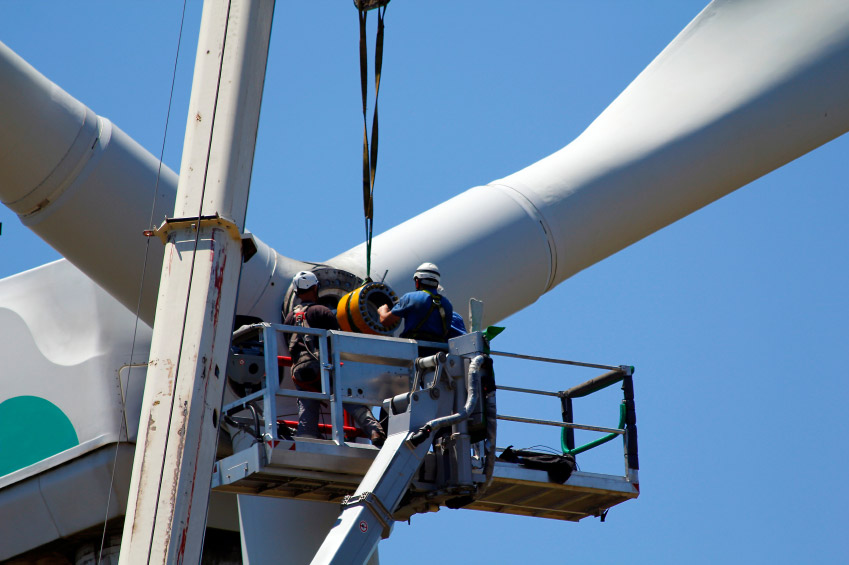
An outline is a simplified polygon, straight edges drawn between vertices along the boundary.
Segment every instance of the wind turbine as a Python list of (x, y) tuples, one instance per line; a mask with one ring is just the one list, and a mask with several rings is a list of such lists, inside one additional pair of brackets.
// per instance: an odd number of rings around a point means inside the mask
[[(615, 226), (614, 227), (621, 225), (619, 222), (614, 222)], [(503, 303), (502, 300), (496, 300), (495, 302), (499, 303)], [(579, 266), (580, 268), (581, 263), (580, 259), (577, 263)], [(584, 249), (587, 247), (582, 245), (580, 249)], [(572, 149), (573, 152), (577, 150), (578, 149)], [(646, 129), (649, 129), (648, 125), (647, 127), (646, 125)], [(721, 7), (724, 5), (720, 4), (720, 8)], [(471, 285), (474, 286), (481, 286), (479, 285)], [(825, 34), (823, 35), (827, 37), (827, 34)], [(498, 273), (501, 275), (503, 275), (503, 273)], [(667, 160), (664, 160), (664, 165), (666, 161)], [(617, 132), (619, 131), (615, 132), (613, 133), (619, 133)], [(500, 278), (503, 280), (503, 277)], [(604, 125), (603, 123), (600, 125)], [(402, 270), (404, 269), (400, 269), (398, 270)], [(540, 277), (536, 277), (534, 278), (538, 278)], [(576, 146), (576, 147), (580, 148), (577, 146)], [(830, 76), (829, 78), (831, 78)], [(579, 143), (578, 145), (580, 145)], [(572, 225), (571, 223), (570, 225)], [(727, 9), (727, 6), (726, 7)], [(658, 166), (659, 168), (659, 165)]]

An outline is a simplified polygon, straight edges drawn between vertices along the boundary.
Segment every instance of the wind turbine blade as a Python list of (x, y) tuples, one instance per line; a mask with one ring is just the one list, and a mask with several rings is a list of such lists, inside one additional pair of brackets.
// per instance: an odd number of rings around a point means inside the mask
[[(534, 302), (539, 296), (572, 275), (849, 130), (849, 3), (825, 0), (801, 3), (795, 0), (719, 1), (711, 3), (575, 141), (556, 153), (508, 177), (471, 190), (375, 238), (373, 264), (375, 273), (391, 267), (388, 283), (403, 290), (418, 261), (433, 261), (442, 268), (449, 296), (463, 307), (470, 296), (485, 300), (487, 322), (498, 320)], [(356, 271), (364, 253), (361, 246), (329, 261)]]
[[(462, 308), (471, 296), (486, 301), (485, 321), (492, 322), (524, 308), (564, 279), (839, 135), (849, 128), (849, 5), (837, 1), (752, 0), (714, 2), (701, 13), (574, 142), (553, 155), (509, 177), (472, 189), (374, 239), (373, 272), (390, 271), (386, 281), (401, 292), (410, 286), (410, 275), (419, 262), (434, 261), (443, 269), (449, 297)], [(59, 89), (4, 46), (0, 45), (0, 104), (4, 111), (0, 142), (0, 197), (38, 234), (128, 307), (135, 308), (143, 259), (143, 229), (147, 229), (158, 161), (122, 132)], [(247, 262), (241, 285), (239, 312), (268, 317), (279, 305), (286, 278), (302, 266), (267, 249), (263, 260)], [(174, 173), (165, 169), (156, 196), (155, 223), (172, 211), (176, 182)], [(337, 267), (364, 275), (364, 245), (328, 261)], [(146, 276), (141, 318), (151, 322), (159, 269), (151, 269)], [(268, 291), (272, 278), (283, 283)], [(158, 265), (162, 258), (151, 257), (148, 264)]]
[(557, 245), (557, 268), (552, 283), (556, 284), (592, 264), (846, 132), (849, 125), (849, 3), (824, 0), (802, 3), (791, 0), (716, 1), (707, 7), (591, 125), (577, 140), (556, 154), (498, 182), (516, 188), (544, 208)]
[[(133, 312), (138, 308), (142, 320), (152, 325), (158, 292), (164, 247), (156, 238), (148, 247), (143, 231), (173, 215), (178, 175), (141, 146), (108, 120), (98, 115), (42, 75), (0, 41), (0, 201), (18, 214), (22, 222), (93, 280)], [(238, 307), (240, 313), (279, 317), (281, 298), (293, 273), (310, 265), (282, 257), (254, 236), (257, 253), (244, 267)]]
[[(0, 200), (19, 215), (22, 222), (130, 309), (136, 310), (146, 246), (143, 230), (148, 229), (152, 212), (154, 222), (173, 212), (177, 175), (163, 165), (158, 181), (159, 161), (108, 120), (97, 115), (38, 72), (6, 46), (0, 43), (0, 106), (3, 110), (0, 131)], [(144, 287), (150, 290), (143, 296), (141, 307), (144, 318), (152, 322), (163, 250), (162, 245), (151, 245)]]

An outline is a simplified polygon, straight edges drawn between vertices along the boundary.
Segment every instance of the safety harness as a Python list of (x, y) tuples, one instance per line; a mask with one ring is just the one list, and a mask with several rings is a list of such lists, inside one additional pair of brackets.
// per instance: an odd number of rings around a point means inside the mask
[[(427, 313), (413, 329), (404, 332), (407, 337), (414, 339), (428, 341), (445, 342), (448, 333), (449, 323), (444, 306), (442, 304), (442, 296), (424, 289), (420, 289), (431, 297), (431, 305)], [(438, 309), (442, 325), (442, 335), (440, 336), (428, 331), (421, 331), (422, 326), (429, 320), (433, 312)]]
[[(319, 357), (315, 351), (317, 350), (316, 336), (307, 334), (303, 334), (291, 333), (288, 345), (290, 353), (301, 343), (303, 347), (293, 365), (292, 378), (296, 385), (302, 389), (314, 392), (320, 392), (318, 385), (320, 374), (320, 370), (314, 370), (315, 377), (308, 381), (301, 380), (295, 377), (295, 369), (307, 364), (314, 363), (318, 366), (319, 362)], [(301, 303), (293, 309), (294, 319), (293, 325), (305, 328), (310, 328), (307, 318), (307, 313), (310, 307), (316, 305), (313, 303)]]

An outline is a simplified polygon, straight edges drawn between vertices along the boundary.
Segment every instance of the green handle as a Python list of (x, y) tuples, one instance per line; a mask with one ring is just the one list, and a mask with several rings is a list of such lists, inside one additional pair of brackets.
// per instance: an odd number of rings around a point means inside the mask
[[(562, 428), (561, 435), (561, 447), (564, 455), (576, 455), (584, 452), (610, 441), (620, 434), (610, 433), (596, 440), (594, 440), (579, 447), (569, 450), (566, 444), (566, 428)], [(623, 401), (620, 405), (620, 420), (617, 429), (624, 429), (626, 417), (626, 409), (625, 404)]]

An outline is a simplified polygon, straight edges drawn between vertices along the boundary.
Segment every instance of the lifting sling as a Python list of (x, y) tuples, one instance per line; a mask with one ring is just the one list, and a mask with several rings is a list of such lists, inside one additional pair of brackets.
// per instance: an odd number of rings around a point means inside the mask
[[(364, 130), (363, 135), (363, 198), (366, 238), (366, 277), (370, 280), (371, 254), (373, 227), (373, 195), (378, 153), (378, 98), (383, 56), (384, 16), (389, 0), (355, 0), (354, 4), (358, 8), (359, 22), (359, 44), (361, 87)], [(375, 105), (372, 123), (371, 148), (369, 148), (369, 139), (367, 123), (367, 81), (368, 61), (366, 43), (366, 26), (367, 12), (372, 9), (377, 9), (378, 21), (375, 50)]]

